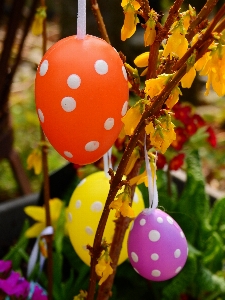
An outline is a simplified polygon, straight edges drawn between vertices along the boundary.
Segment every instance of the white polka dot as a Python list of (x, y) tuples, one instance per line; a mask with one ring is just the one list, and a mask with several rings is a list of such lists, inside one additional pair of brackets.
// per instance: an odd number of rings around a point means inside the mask
[(170, 216), (165, 217), (167, 218), (168, 223), (173, 224), (174, 221), (173, 220)]
[(67, 80), (67, 82), (68, 86), (72, 89), (76, 89), (80, 86), (81, 82), (81, 78), (77, 75), (75, 74), (73, 74), (69, 76)]
[(158, 270), (154, 270), (151, 272), (152, 276), (157, 277), (159, 277), (161, 274), (162, 273)]
[(41, 65), (39, 71), (40, 75), (43, 76), (47, 73), (49, 65), (48, 60), (44, 60)]
[(127, 73), (125, 68), (126, 67), (122, 66), (122, 72), (125, 79), (125, 80), (129, 79), (127, 77)]
[(103, 209), (103, 205), (102, 202), (98, 201), (96, 201), (92, 203), (91, 207), (91, 211), (95, 212), (99, 212)]
[(89, 235), (93, 235), (94, 233), (93, 229), (89, 226), (86, 226), (85, 228), (85, 232)]
[(182, 230), (180, 233), (180, 235), (183, 239), (185, 236)]
[(130, 226), (130, 232), (132, 230), (134, 226), (134, 222), (132, 222)]
[(182, 268), (180, 265), (175, 271), (176, 274), (180, 272)]
[(159, 255), (157, 253), (153, 253), (152, 255), (151, 253), (151, 258), (153, 261), (157, 261), (159, 259)]
[(68, 151), (64, 151), (64, 155), (69, 158), (72, 158), (73, 156), (73, 154), (72, 153)]
[(177, 258), (179, 258), (181, 254), (181, 253), (180, 249), (176, 249), (174, 253), (174, 257)]
[(135, 252), (131, 252), (131, 257), (134, 262), (138, 262), (138, 258), (139, 259), (137, 254)]
[(81, 200), (77, 200), (75, 203), (75, 208), (79, 209), (80, 208), (82, 203)]
[(72, 215), (70, 211), (68, 214), (68, 221), (71, 222), (72, 222)]
[(85, 146), (85, 150), (89, 152), (95, 151), (95, 150), (99, 148), (99, 142), (97, 141), (92, 141), (88, 142)]
[(157, 222), (159, 223), (163, 223), (163, 218), (161, 217), (157, 217)]
[(124, 116), (126, 114), (128, 106), (128, 101), (125, 101), (122, 108), (121, 115)]
[(139, 201), (139, 199), (137, 193), (134, 193), (133, 201), (134, 203), (138, 203)]
[(86, 182), (86, 178), (84, 178), (84, 179), (80, 181), (80, 183), (76, 186), (81, 186), (82, 185)]
[(159, 231), (155, 230), (151, 230), (149, 233), (149, 238), (152, 242), (156, 242), (160, 239), (160, 235)]
[(135, 268), (133, 269), (139, 274), (138, 270)]
[(146, 220), (145, 219), (141, 219), (140, 221), (140, 225), (143, 226), (146, 224)]
[(82, 245), (83, 250), (88, 251), (87, 246), (88, 245)]
[(41, 109), (38, 109), (38, 112), (37, 110), (39, 118), (42, 123), (44, 122), (44, 115)]
[(113, 128), (114, 124), (114, 118), (109, 118), (105, 121), (104, 126), (104, 128), (107, 130), (111, 130)]
[(76, 107), (76, 102), (74, 98), (70, 97), (64, 97), (61, 102), (61, 105), (64, 111), (69, 112), (73, 111)]
[(102, 60), (97, 60), (94, 65), (95, 70), (99, 75), (103, 75), (107, 73), (108, 71), (108, 65), (106, 61)]

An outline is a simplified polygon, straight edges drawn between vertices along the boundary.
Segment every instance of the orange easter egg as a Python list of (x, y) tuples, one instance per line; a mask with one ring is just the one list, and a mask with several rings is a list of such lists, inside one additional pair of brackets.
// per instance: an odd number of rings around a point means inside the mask
[(79, 39), (75, 36), (70, 36), (59, 41), (50, 48), (43, 57), (37, 71), (35, 83), (35, 93), (37, 113), (43, 130), (52, 146), (66, 159), (74, 163), (81, 164), (86, 164), (94, 162), (103, 156), (111, 147), (117, 138), (122, 127), (121, 117), (126, 114), (128, 102), (128, 84), (126, 71), (117, 51), (110, 45), (102, 39), (92, 36), (86, 35), (84, 39)]

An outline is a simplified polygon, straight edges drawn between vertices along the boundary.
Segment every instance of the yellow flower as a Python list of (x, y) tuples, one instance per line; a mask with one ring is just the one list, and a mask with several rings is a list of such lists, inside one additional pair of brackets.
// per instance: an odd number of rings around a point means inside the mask
[(130, 4), (135, 8), (133, 9), (138, 10), (140, 7), (140, 3), (139, 5), (138, 1), (132, 0), (122, 0), (121, 5), (123, 8), (129, 4)]
[(46, 18), (46, 7), (44, 6), (40, 6), (37, 10), (37, 11), (34, 17), (34, 21), (33, 21), (31, 30), (33, 35), (38, 35), (42, 34), (43, 30), (43, 23)]
[(136, 162), (140, 157), (140, 155), (139, 151), (140, 151), (139, 147), (135, 147), (130, 157), (124, 173), (126, 175), (128, 175), (132, 170)]
[[(39, 236), (40, 234), (46, 226), (46, 216), (45, 207), (35, 206), (28, 206), (24, 208), (25, 213), (32, 218), (37, 222), (28, 229), (25, 233), (26, 237), (31, 238), (33, 238)], [(61, 213), (61, 211), (63, 207), (63, 203), (60, 199), (56, 198), (49, 200), (51, 223), (51, 225), (56, 229), (57, 221)]]
[[(129, 1), (127, 5), (124, 6), (124, 13), (125, 15), (124, 24), (121, 30), (121, 40), (124, 41), (128, 38), (129, 38), (134, 34), (136, 30), (136, 26), (139, 21), (137, 16), (136, 9), (137, 6), (135, 5), (134, 7), (133, 3), (137, 2), (135, 1)], [(140, 8), (140, 5), (139, 6)]]
[(122, 121), (124, 124), (124, 128), (125, 134), (131, 136), (133, 133), (135, 129), (141, 118), (141, 116), (144, 110), (145, 104), (149, 101), (143, 100), (139, 100), (134, 106), (130, 108), (122, 119)]
[(172, 141), (176, 139), (176, 134), (174, 130), (174, 125), (171, 121), (166, 119), (159, 122), (155, 127), (151, 121), (147, 126), (146, 124), (145, 130), (148, 135), (150, 135), (150, 139), (151, 145), (157, 150), (162, 152), (160, 153), (165, 153), (167, 149), (170, 145)]
[(190, 88), (193, 82), (196, 75), (196, 72), (195, 67), (191, 67), (187, 73), (183, 76), (181, 80), (181, 84), (183, 88)]
[(86, 291), (80, 290), (80, 291), (79, 295), (76, 296), (72, 299), (75, 300), (85, 300), (87, 297), (88, 293)]
[(157, 77), (158, 78), (153, 78), (145, 81), (145, 93), (151, 97), (152, 98), (160, 93), (165, 86), (168, 81), (171, 77), (171, 75), (166, 74), (162, 74)]
[(188, 42), (186, 38), (185, 39), (185, 35), (182, 31), (182, 27), (181, 29), (180, 26), (178, 26), (173, 29), (172, 33), (168, 39), (163, 52), (163, 56), (166, 57), (169, 55), (171, 60), (173, 56), (176, 57), (181, 58), (186, 52), (188, 48)]
[(120, 193), (114, 201), (113, 200), (109, 206), (109, 209), (114, 209), (116, 210), (115, 217), (119, 218), (120, 214), (125, 217), (134, 218), (134, 212), (132, 208), (131, 208), (129, 204), (131, 201), (131, 199), (129, 193), (125, 191), (125, 192)]
[(145, 52), (139, 55), (135, 58), (134, 62), (136, 66), (141, 68), (142, 67), (147, 67), (148, 65), (149, 52)]
[(147, 22), (145, 23), (146, 27), (144, 35), (144, 39), (145, 47), (147, 46), (151, 46), (152, 45), (154, 41), (156, 36), (156, 32), (155, 28), (157, 19), (157, 14), (152, 8), (149, 14), (149, 18)]
[(29, 170), (33, 168), (36, 175), (39, 175), (41, 173), (42, 169), (42, 156), (40, 148), (37, 148), (33, 150), (32, 151), (28, 157), (27, 160), (27, 169)]
[(113, 270), (110, 264), (110, 258), (107, 251), (104, 251), (103, 255), (99, 258), (98, 263), (97, 265), (96, 263), (95, 270), (96, 274), (101, 277), (101, 278), (98, 284), (100, 285), (107, 279), (109, 275), (113, 274)]
[(207, 74), (208, 78), (206, 84), (206, 93), (204, 94), (208, 95), (211, 85), (216, 93), (219, 95), (217, 96), (223, 96), (225, 93), (225, 46), (224, 44), (223, 46), (220, 40), (218, 44), (213, 44), (211, 47), (211, 52), (207, 54), (204, 55), (195, 65), (197, 70), (201, 70), (200, 75), (206, 76)]
[(135, 184), (140, 185), (138, 184), (145, 183), (146, 188), (148, 185), (148, 179), (146, 169), (144, 172), (136, 176), (129, 180), (129, 182), (131, 186)]
[(182, 95), (182, 93), (179, 87), (177, 85), (172, 91), (170, 95), (166, 101), (166, 105), (171, 109), (178, 101), (179, 99), (179, 95)]

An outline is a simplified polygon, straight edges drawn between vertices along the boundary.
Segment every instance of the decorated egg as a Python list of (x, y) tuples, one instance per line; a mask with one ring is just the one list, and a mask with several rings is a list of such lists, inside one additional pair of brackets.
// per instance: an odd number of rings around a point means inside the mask
[(104, 155), (111, 147), (118, 136), (122, 126), (121, 117), (126, 114), (128, 103), (128, 87), (127, 74), (118, 53), (113, 47), (103, 40), (94, 36), (89, 35), (85, 35), (84, 39), (78, 39), (77, 36), (70, 36), (59, 41), (50, 48), (44, 55), (36, 73), (35, 88), (36, 109), (40, 122), (42, 128), (49, 141), (56, 150), (66, 159), (74, 163), (81, 164), (86, 164), (94, 162)]
[(156, 281), (163, 281), (171, 278), (177, 275), (185, 265), (188, 253), (188, 248), (185, 236), (182, 230), (173, 218), (166, 213), (158, 209), (154, 209), (150, 214), (145, 210), (137, 216), (130, 231), (128, 239), (128, 253), (130, 262), (137, 273), (149, 280)]
[[(88, 245), (93, 246), (94, 239), (97, 228), (104, 206), (110, 187), (109, 182), (109, 178), (107, 178), (104, 172), (96, 172), (83, 179), (73, 192), (68, 208), (68, 231), (71, 242), (78, 256), (88, 265), (90, 265), (90, 257), (89, 252), (86, 247)], [(114, 234), (115, 224), (115, 210), (111, 210), (109, 216), (103, 236), (103, 238), (106, 238), (107, 243), (111, 243)], [(144, 209), (144, 203), (141, 192), (136, 188), (132, 206), (136, 216)], [(120, 255), (119, 260), (119, 264), (128, 258), (127, 250), (127, 246), (128, 230), (127, 230)]]

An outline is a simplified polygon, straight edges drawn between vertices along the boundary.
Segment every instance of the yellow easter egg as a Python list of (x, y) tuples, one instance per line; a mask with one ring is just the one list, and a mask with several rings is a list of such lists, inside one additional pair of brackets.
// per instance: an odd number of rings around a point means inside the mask
[[(101, 172), (97, 172), (90, 175), (81, 181), (72, 194), (68, 208), (68, 231), (71, 242), (78, 256), (88, 265), (90, 265), (90, 256), (86, 246), (87, 245), (93, 246), (94, 239), (97, 228), (104, 206), (110, 188), (109, 179), (102, 170)], [(115, 210), (111, 210), (109, 216), (103, 237), (106, 238), (107, 243), (111, 243), (113, 237), (115, 226)], [(136, 217), (144, 208), (144, 202), (140, 191), (137, 187), (136, 189), (132, 206)], [(119, 259), (119, 265), (128, 258), (127, 250), (127, 243), (129, 228), (126, 232)], [(132, 221), (129, 226), (134, 222)]]

